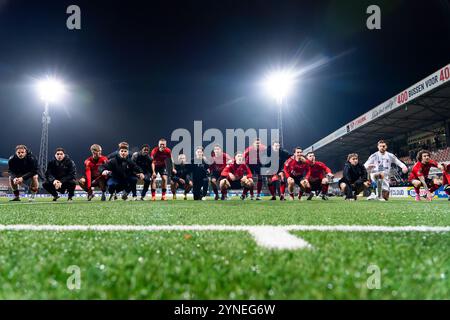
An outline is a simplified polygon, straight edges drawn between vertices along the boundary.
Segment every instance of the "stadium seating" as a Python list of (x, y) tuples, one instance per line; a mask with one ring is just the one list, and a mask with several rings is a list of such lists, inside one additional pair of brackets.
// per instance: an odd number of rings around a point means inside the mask
[(438, 163), (445, 162), (449, 162), (450, 160), (450, 148), (446, 148), (444, 149), (436, 151), (438, 152), (433, 152), (432, 155), (432, 159), (436, 160)]

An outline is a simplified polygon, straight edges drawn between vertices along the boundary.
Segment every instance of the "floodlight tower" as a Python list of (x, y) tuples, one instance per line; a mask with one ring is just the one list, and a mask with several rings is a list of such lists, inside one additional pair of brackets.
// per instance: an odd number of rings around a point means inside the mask
[(283, 108), (286, 104), (286, 98), (290, 91), (294, 83), (295, 78), (292, 72), (288, 70), (283, 70), (272, 73), (268, 75), (264, 84), (268, 93), (275, 99), (278, 110), (277, 124), (279, 132), (279, 142), (282, 148), (284, 146), (283, 127)]
[(45, 101), (44, 113), (43, 111), (42, 118), (42, 129), (40, 146), (39, 159), (38, 157), (39, 168), (42, 175), (43, 175), (46, 169), (48, 161), (48, 130), (51, 119), (49, 115), (49, 103)]
[(49, 113), (49, 107), (51, 102), (55, 102), (63, 95), (64, 91), (64, 86), (61, 82), (56, 79), (47, 77), (46, 79), (42, 80), (38, 83), (37, 88), (40, 97), (44, 102), (44, 110), (42, 116), (42, 131), (41, 136), (40, 149), (38, 161), (40, 173), (44, 174), (47, 166), (48, 158), (48, 134), (49, 126), (51, 119)]

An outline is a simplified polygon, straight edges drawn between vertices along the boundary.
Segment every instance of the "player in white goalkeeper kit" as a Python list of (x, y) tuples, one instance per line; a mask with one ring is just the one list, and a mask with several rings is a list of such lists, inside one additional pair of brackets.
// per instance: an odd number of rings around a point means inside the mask
[(379, 151), (371, 155), (364, 165), (370, 174), (371, 181), (375, 182), (377, 187), (377, 196), (373, 193), (366, 199), (373, 200), (377, 199), (383, 201), (388, 200), (389, 198), (390, 190), (389, 181), (392, 163), (394, 163), (401, 168), (403, 173), (407, 173), (408, 169), (406, 165), (402, 162), (394, 155), (391, 153), (387, 152), (387, 143), (381, 139), (378, 143), (378, 149)]

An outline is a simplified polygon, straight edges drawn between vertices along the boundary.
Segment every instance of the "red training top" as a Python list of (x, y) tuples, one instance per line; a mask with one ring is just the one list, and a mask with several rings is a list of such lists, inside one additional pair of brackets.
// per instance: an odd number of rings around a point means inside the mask
[(160, 152), (159, 147), (155, 147), (151, 152), (151, 154), (150, 155), (153, 160), (153, 163), (155, 163), (155, 167), (159, 168), (161, 167), (165, 167), (166, 165), (166, 161), (167, 159), (171, 159), (172, 155), (171, 150), (168, 148), (167, 147), (161, 151)]
[(410, 181), (414, 180), (414, 179), (418, 180), (422, 176), (426, 178), (428, 177), (429, 173), (431, 167), (438, 167), (438, 166), (437, 162), (433, 160), (429, 160), (428, 164), (424, 164), (420, 161), (415, 164), (412, 170), (408, 179)]
[(252, 173), (249, 167), (245, 163), (241, 164), (231, 163), (233, 164), (228, 164), (223, 170), (221, 174), (221, 176), (229, 178), (229, 174), (232, 173), (239, 181), (242, 177), (247, 176), (247, 178), (252, 178)]
[(100, 157), (96, 160), (91, 156), (90, 157), (86, 159), (84, 163), (85, 165), (85, 173), (87, 185), (88, 190), (90, 187), (91, 189), (92, 179), (97, 179), (100, 175), (101, 177), (101, 172), (99, 172), (99, 167), (108, 161), (108, 159), (105, 155)]

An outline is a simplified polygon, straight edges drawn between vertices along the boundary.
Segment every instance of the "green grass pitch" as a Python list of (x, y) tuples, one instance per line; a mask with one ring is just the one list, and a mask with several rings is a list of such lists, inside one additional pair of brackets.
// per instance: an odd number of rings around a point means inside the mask
[[(450, 233), (412, 232), (291, 232), (312, 245), (312, 249), (290, 250), (272, 250), (259, 246), (249, 233), (232, 231), (110, 231), (0, 231), (0, 299), (450, 299)], [(7, 203), (4, 199), (0, 200), (0, 225), (237, 225), (368, 225), (391, 226), (450, 226), (450, 207), (448, 201), (440, 201), (415, 203), (411, 200), (393, 200), (387, 203), (366, 201), (348, 202), (335, 198), (327, 202), (317, 199), (299, 202), (243, 201), (207, 201), (107, 202), (79, 200), (69, 203), (62, 199), (55, 203), (43, 200), (33, 203)], [(68, 266), (79, 266), (81, 279), (80, 290), (69, 290), (66, 283), (71, 274), (67, 272)], [(380, 289), (369, 289), (367, 283), (372, 274), (367, 268), (375, 264), (380, 270)]]

